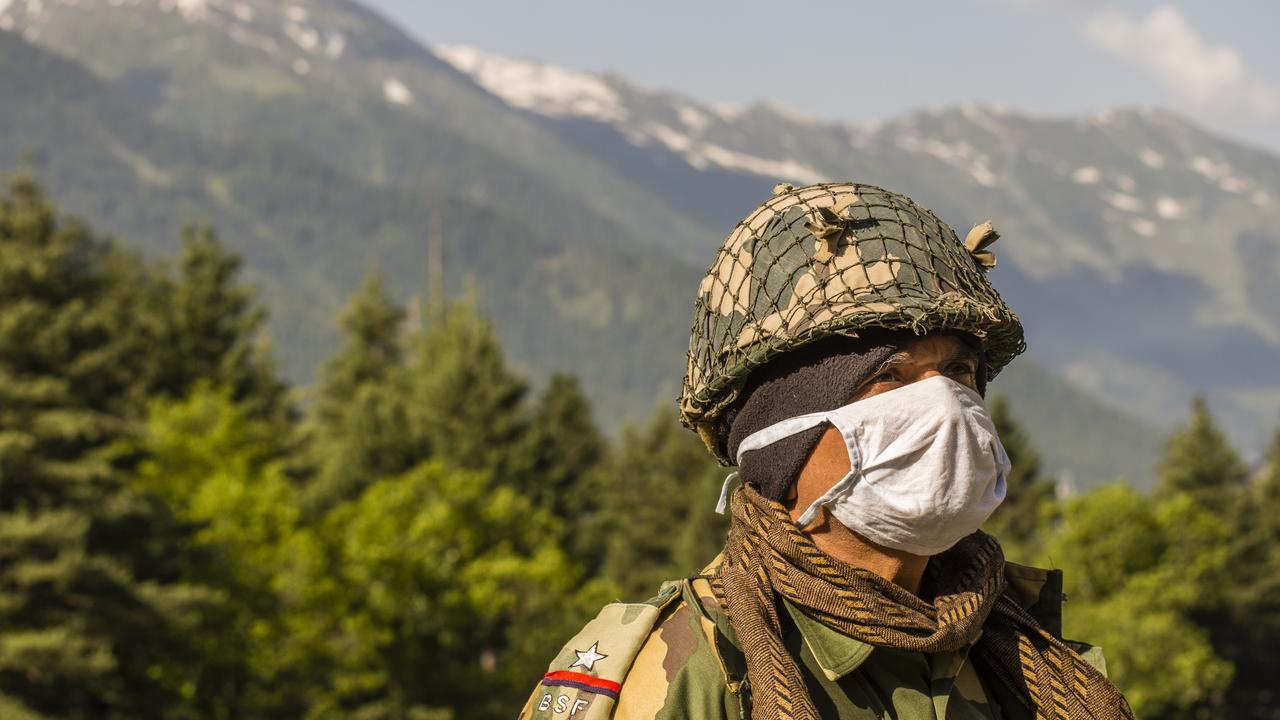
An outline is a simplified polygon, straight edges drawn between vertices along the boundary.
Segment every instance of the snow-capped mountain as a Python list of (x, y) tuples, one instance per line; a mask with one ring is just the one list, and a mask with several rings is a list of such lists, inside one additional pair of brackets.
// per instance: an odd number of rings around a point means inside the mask
[[(671, 151), (697, 170), (720, 169), (798, 183), (838, 179), (913, 176), (915, 185), (927, 184), (918, 176), (929, 175), (956, 189), (943, 197), (974, 191), (1025, 205), (1047, 205), (1060, 198), (1029, 192), (1028, 176), (1055, 186), (1053, 195), (1068, 194), (1076, 210), (1085, 207), (1105, 223), (1111, 257), (1096, 256), (1098, 239), (1075, 237), (1036, 261), (1087, 263), (1104, 272), (1116, 262), (1154, 261), (1164, 269), (1195, 270), (1198, 260), (1184, 268), (1167, 246), (1192, 242), (1230, 244), (1229, 232), (1197, 237), (1196, 224), (1204, 220), (1206, 208), (1224, 205), (1253, 217), (1280, 218), (1280, 160), (1266, 153), (1215, 139), (1174, 114), (1158, 111), (1112, 111), (1071, 119), (1037, 117), (979, 104), (909, 114), (878, 124), (828, 123), (767, 103), (744, 108), (710, 105), (672, 93), (639, 88), (616, 76), (590, 74), (528, 61), (507, 58), (466, 46), (441, 46), (435, 52), (512, 106), (552, 121), (607, 124), (631, 145)], [(1280, 340), (1280, 326), (1271, 325), (1274, 315), (1257, 324), (1271, 339)], [(1038, 227), (1035, 236), (1063, 237), (1063, 227)], [(1028, 251), (1034, 243), (1023, 242), (1013, 252)]]
[[(978, 104), (914, 112), (873, 125), (815, 119), (771, 103), (730, 108), (596, 74), (454, 46), (426, 48), (391, 23), (351, 0), (0, 0), (0, 27), (84, 65), (160, 130), (264, 154), (261, 165), (303, 168), (307, 182), (248, 197), (234, 165), (180, 173), (181, 149), (155, 148), (151, 130), (120, 131), (95, 152), (131, 175), (128, 183), (86, 187), (77, 175), (73, 195), (127, 217), (126, 228), (147, 232), (146, 217), (108, 189), (127, 186), (185, 208), (202, 208), (247, 233), (240, 241), (273, 295), (290, 304), (277, 325), (307, 353), (280, 346), (296, 377), (305, 377), (327, 332), (327, 320), (370, 257), (384, 257), (402, 287), (419, 287), (422, 208), (430, 191), (456, 200), (453, 269), (488, 281), (481, 295), (517, 358), (536, 373), (560, 366), (581, 373), (608, 417), (649, 409), (656, 394), (670, 396), (687, 321), (684, 287), (707, 265), (720, 238), (779, 181), (803, 183), (833, 178), (867, 181), (909, 193), (961, 229), (990, 218), (1002, 231), (994, 280), (1028, 324), (1032, 356), (1106, 400), (1162, 424), (1182, 415), (1191, 391), (1206, 391), (1244, 444), (1256, 446), (1275, 425), (1280, 389), (1280, 158), (1212, 136), (1171, 113), (1129, 109), (1076, 118), (1041, 117)], [(1044, 436), (1091, 430), (1056, 415), (1062, 403), (1024, 411)], [(336, 217), (338, 187), (364, 199)], [(350, 216), (391, 219), (340, 233)], [(62, 144), (95, 142), (93, 133), (62, 135)], [(1069, 446), (1091, 446), (1108, 438), (1080, 438)], [(508, 235), (489, 237), (481, 229), (501, 226)], [(636, 268), (620, 284), (619, 268)]]
[(1280, 407), (1280, 159), (1270, 153), (1217, 138), (1175, 114), (1158, 110), (1117, 110), (1075, 118), (1041, 117), (978, 104), (915, 112), (875, 124), (825, 122), (769, 104), (730, 109), (671, 93), (640, 88), (616, 76), (585, 73), (500, 56), (467, 47), (445, 46), (435, 51), (505, 102), (538, 118), (564, 140), (611, 160), (618, 170), (704, 221), (727, 229), (747, 209), (733, 202), (750, 185), (759, 199), (775, 181), (866, 180), (909, 192), (961, 229), (991, 217), (1002, 230), (998, 279), (1028, 321), (1033, 352), (1078, 382), (1154, 418), (1178, 417), (1192, 388), (1207, 389), (1235, 411), (1235, 427), (1268, 428)]

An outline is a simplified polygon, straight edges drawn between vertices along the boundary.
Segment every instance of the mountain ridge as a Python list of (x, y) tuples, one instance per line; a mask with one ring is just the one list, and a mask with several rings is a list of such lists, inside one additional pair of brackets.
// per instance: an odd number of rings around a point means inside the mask
[[(632, 86), (619, 76), (556, 70), (467, 47), (447, 46), (439, 53), (514, 107), (538, 118), (564, 140), (611, 160), (620, 173), (656, 189), (671, 188), (666, 201), (705, 214), (700, 221), (727, 227), (745, 211), (734, 198), (764, 196), (772, 182), (860, 179), (908, 192), (959, 229), (993, 218), (1006, 238), (994, 248), (1003, 261), (997, 284), (1027, 321), (1032, 353), (1086, 388), (1161, 424), (1182, 414), (1192, 394), (1204, 390), (1223, 413), (1236, 438), (1254, 452), (1266, 441), (1280, 408), (1280, 289), (1280, 156), (1213, 135), (1171, 111), (1150, 108), (1109, 110), (1080, 117), (1036, 115), (978, 103), (923, 109), (870, 124), (824, 121), (761, 103), (737, 109), (719, 108), (672, 92)], [(1215, 348), (1217, 360), (1206, 358), (1205, 347)]]
[[(432, 105), (431, 116), (406, 111), (377, 83), (363, 81), (357, 94), (276, 94), (279, 71), (296, 73), (284, 59), (265, 70), (251, 57), (202, 63), (203, 52), (225, 52), (221, 44), (209, 50), (193, 40), (173, 57), (174, 65), (211, 70), (184, 87), (189, 96), (167, 97), (164, 82), (142, 83), (162, 57), (116, 58), (112, 72), (97, 72), (159, 124), (217, 143), (258, 147), (289, 162), (313, 154), (337, 183), (355, 182), (360, 197), (386, 210), (378, 222), (354, 209), (346, 211), (370, 223), (366, 232), (343, 239), (325, 224), (324, 183), (312, 183), (306, 203), (319, 220), (295, 218), (291, 188), (233, 205), (239, 216), (223, 234), (263, 232), (277, 225), (278, 256), (250, 260), (263, 283), (272, 298), (295, 303), (279, 311), (292, 332), (306, 328), (305, 358), (315, 358), (325, 346), (330, 312), (354, 286), (366, 258), (379, 257), (402, 294), (421, 287), (427, 179), (466, 176), (475, 182), (442, 182), (439, 191), (461, 202), (459, 222), (481, 208), (502, 219), (506, 240), (478, 238), (476, 228), (447, 229), (450, 267), (483, 281), (476, 288), (484, 309), (494, 315), (510, 352), (533, 378), (555, 367), (582, 374), (604, 417), (618, 418), (653, 407), (656, 397), (674, 398), (688, 325), (686, 295), (729, 227), (767, 194), (776, 177), (742, 171), (739, 156), (711, 153), (701, 169), (660, 141), (636, 146), (610, 126), (577, 116), (553, 121), (510, 106), (449, 66), (439, 98), (428, 81), (398, 75), (417, 105)], [(1105, 424), (1119, 438), (1126, 423), (1134, 429), (1127, 467), (1081, 471), (1086, 483), (1120, 472), (1145, 485), (1150, 480), (1157, 435), (1146, 423), (1113, 412)], [(781, 123), (811, 134), (816, 119), (796, 117), (782, 108), (764, 105), (720, 113), (762, 135)], [(1066, 414), (1044, 407), (1030, 426), (1036, 438), (1068, 434), (1084, 403)], [(1037, 293), (1039, 279), (1028, 275), (997, 246), (1005, 261), (993, 277), (998, 287), (1012, 284)], [(456, 92), (468, 93), (465, 106), (524, 119), (476, 117), (463, 134), (448, 107)], [(235, 182), (219, 176), (201, 183), (201, 198), (184, 200), (187, 209), (237, 194)], [(593, 207), (573, 207), (565, 190), (547, 190), (542, 181), (563, 175), (561, 188), (589, 187), (599, 194)], [(1036, 356), (1019, 384), (1017, 365), (997, 382), (1021, 393), (1053, 382), (1032, 370)], [(131, 175), (182, 176), (134, 148)], [(501, 128), (535, 124), (533, 150), (508, 148)], [(877, 182), (916, 194), (919, 174), (898, 169)], [(69, 193), (94, 200), (71, 207), (110, 207), (113, 196), (103, 187), (91, 192), (73, 183)], [(1077, 467), (1088, 460), (1051, 446), (1045, 452), (1050, 468)], [(309, 279), (307, 300), (289, 297), (291, 284), (280, 273), (285, 266)], [(532, 263), (519, 247), (521, 233), (529, 233), (542, 258)], [(636, 222), (656, 210), (675, 223), (650, 229)], [(154, 230), (135, 222), (110, 226), (127, 237)], [(633, 278), (616, 290), (600, 279), (623, 269)], [(73, 56), (91, 45), (49, 41), (49, 47)], [(65, 26), (82, 31), (92, 23), (63, 9)], [(300, 2), (314, 13), (351, 2)], [(236, 92), (228, 91), (221, 62), (236, 70)], [(93, 15), (99, 34), (122, 16)], [(921, 198), (936, 209), (947, 206), (947, 195)], [(173, 24), (171, 44), (186, 37), (183, 23)], [(307, 259), (305, 246), (339, 256)], [(51, 13), (40, 31), (51, 34), (60, 21)], [(293, 354), (291, 377), (310, 363)], [(943, 216), (957, 225), (987, 218), (954, 216)], [(615, 333), (602, 326), (605, 317), (622, 319)], [(538, 201), (515, 195), (536, 184)], [(153, 0), (125, 0), (137, 8), (160, 6)], [(827, 131), (826, 143), (852, 143)], [(214, 114), (197, 124), (186, 120), (207, 111)], [(466, 280), (455, 276), (450, 285), (457, 290)], [(1108, 414), (1099, 403), (1086, 413)], [(609, 183), (594, 182), (602, 172), (610, 175)], [(485, 255), (465, 253), (483, 244)], [(360, 227), (345, 217), (342, 229)], [(316, 47), (328, 47), (323, 32)], [(323, 72), (320, 60), (309, 72)]]

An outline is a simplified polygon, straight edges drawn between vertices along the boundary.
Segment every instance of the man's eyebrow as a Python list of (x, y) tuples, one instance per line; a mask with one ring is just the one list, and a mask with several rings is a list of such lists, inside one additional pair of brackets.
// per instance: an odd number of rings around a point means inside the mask
[[(888, 357), (868, 378), (873, 378), (883, 372), (911, 361), (911, 354), (904, 350), (895, 353)], [(979, 350), (968, 345), (964, 345), (944, 357), (943, 362), (950, 362), (958, 360), (970, 360), (976, 363), (980, 362), (981, 354)]]
[(964, 345), (946, 359), (951, 361), (958, 360), (971, 360), (978, 362), (981, 358), (981, 353), (977, 349), (968, 345)]
[(876, 369), (869, 377), (873, 378), (877, 375), (889, 369), (900, 365), (910, 360), (910, 354), (906, 351), (899, 351), (891, 355), (876, 368)]

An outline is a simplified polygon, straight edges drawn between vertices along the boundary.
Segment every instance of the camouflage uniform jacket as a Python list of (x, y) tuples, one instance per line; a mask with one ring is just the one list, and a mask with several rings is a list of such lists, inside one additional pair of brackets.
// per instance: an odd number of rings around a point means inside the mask
[[(562, 650), (518, 717), (522, 720), (715, 720), (742, 719), (750, 717), (750, 694), (745, 686), (746, 664), (734, 633), (706, 579), (714, 564), (697, 577), (666, 583), (656, 597), (644, 603), (609, 605)], [(813, 701), (823, 717), (911, 720), (950, 718), (962, 720), (1021, 720), (1027, 715), (1020, 705), (983, 681), (965, 651), (929, 655), (874, 647), (836, 631), (783, 600), (784, 641), (805, 672)], [(1007, 563), (1008, 592), (1054, 635), (1061, 635), (1062, 573)], [(1105, 674), (1100, 649), (1081, 643), (1071, 644)]]

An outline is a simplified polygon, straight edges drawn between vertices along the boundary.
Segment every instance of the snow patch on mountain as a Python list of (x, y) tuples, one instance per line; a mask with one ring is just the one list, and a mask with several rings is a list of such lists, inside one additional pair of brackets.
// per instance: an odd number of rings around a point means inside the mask
[(1236, 175), (1231, 165), (1224, 161), (1216, 161), (1203, 155), (1196, 155), (1191, 162), (1191, 168), (1207, 180), (1215, 183), (1223, 191), (1236, 194), (1242, 194), (1253, 188), (1253, 183), (1246, 179)]
[(765, 100), (756, 105), (754, 109), (770, 113), (791, 123), (804, 126), (817, 126), (826, 124), (823, 120), (817, 116), (801, 112), (770, 100)]
[(1158, 225), (1152, 220), (1145, 218), (1135, 218), (1130, 223), (1130, 228), (1136, 233), (1144, 237), (1154, 237), (1158, 231)]
[(469, 46), (442, 46), (434, 48), (436, 54), (470, 76), (484, 88), (514, 107), (553, 117), (583, 117), (607, 122), (624, 120), (627, 113), (619, 96), (604, 80), (589, 74), (528, 61), (517, 60), (487, 53)]
[(1001, 136), (1009, 129), (1006, 120), (1009, 113), (1006, 109), (1000, 106), (988, 106), (973, 102), (964, 102), (959, 107), (961, 114), (972, 123), (996, 136)]
[(344, 35), (335, 32), (330, 34), (327, 38), (325, 49), (325, 54), (332, 59), (338, 59), (344, 55), (346, 47), (346, 39)]
[(740, 170), (778, 180), (786, 180), (807, 184), (822, 182), (828, 178), (819, 170), (794, 160), (777, 160), (740, 152), (712, 143), (700, 142), (686, 134), (661, 124), (647, 124), (642, 130), (627, 133), (628, 140), (640, 147), (655, 141), (683, 157), (692, 166), (700, 170), (705, 170), (713, 166), (729, 169)]
[[(820, 182), (827, 176), (815, 167), (795, 159), (766, 157), (725, 146), (707, 136), (716, 127), (747, 111), (725, 106), (702, 106), (677, 96), (615, 87), (610, 80), (591, 74), (524, 60), (511, 59), (466, 46), (434, 47), (435, 53), (513, 107), (552, 118), (582, 118), (612, 125), (634, 146), (659, 145), (683, 157), (693, 167), (700, 170), (717, 167), (748, 172), (774, 179), (805, 183)], [(790, 123), (813, 125), (820, 121), (772, 104), (761, 104), (750, 109), (769, 113)]]
[(295, 21), (291, 20), (284, 25), (284, 32), (294, 43), (307, 52), (314, 52), (320, 46), (320, 34), (316, 29), (300, 25)]
[(989, 156), (976, 150), (973, 146), (965, 142), (948, 142), (937, 138), (925, 137), (912, 133), (904, 133), (896, 139), (897, 145), (908, 152), (928, 154), (970, 175), (977, 182), (986, 187), (993, 187), (999, 183), (998, 177), (991, 171)]
[(1165, 163), (1163, 155), (1156, 151), (1150, 148), (1145, 148), (1139, 154), (1139, 158), (1144, 164), (1153, 169), (1159, 169), (1163, 168)]
[(1156, 213), (1162, 218), (1170, 220), (1180, 218), (1184, 213), (1184, 209), (1181, 203), (1172, 197), (1166, 196), (1162, 196), (1157, 199), (1155, 207)]
[(1101, 179), (1101, 174), (1097, 167), (1089, 166), (1083, 166), (1075, 170), (1072, 174), (1072, 178), (1073, 182), (1083, 185), (1089, 185), (1096, 184)]
[(677, 112), (679, 118), (684, 125), (695, 132), (701, 132), (711, 125), (712, 121), (710, 117), (705, 113), (689, 105), (683, 105), (678, 108)]
[(1128, 212), (1140, 212), (1144, 209), (1145, 205), (1139, 198), (1123, 193), (1111, 193), (1105, 196), (1106, 203), (1117, 209)]
[(414, 100), (413, 94), (403, 82), (397, 78), (389, 78), (384, 81), (383, 88), (384, 97), (388, 102), (396, 105), (407, 106), (413, 104)]

